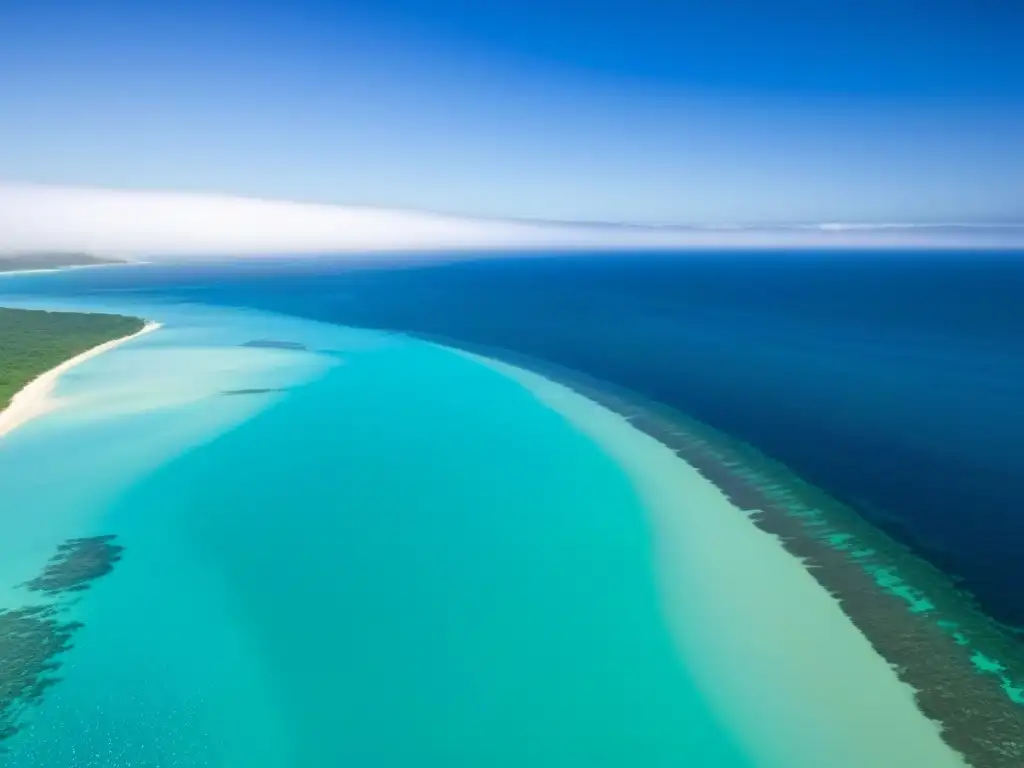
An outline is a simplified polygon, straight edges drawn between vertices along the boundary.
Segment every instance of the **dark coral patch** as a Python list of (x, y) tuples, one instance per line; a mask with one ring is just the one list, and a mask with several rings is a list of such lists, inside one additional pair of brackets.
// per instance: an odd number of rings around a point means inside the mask
[(242, 343), (241, 346), (245, 347), (254, 348), (283, 349), (301, 351), (305, 351), (309, 348), (302, 343), (289, 341), (269, 339), (257, 339)]
[(55, 596), (64, 592), (84, 591), (92, 581), (110, 572), (121, 556), (124, 547), (114, 543), (115, 536), (110, 535), (72, 539), (60, 545), (57, 552), (48, 563), (41, 574), (24, 585), (27, 589)]
[(47, 690), (59, 681), (60, 655), (71, 648), (73, 635), (83, 627), (82, 623), (64, 618), (73, 601), (72, 596), (87, 589), (93, 581), (109, 573), (121, 557), (124, 548), (114, 542), (114, 535), (71, 539), (60, 545), (41, 574), (23, 585), (29, 591), (42, 593), (54, 600), (50, 603), (0, 610), (0, 745), (20, 731), (24, 711), (42, 699)]

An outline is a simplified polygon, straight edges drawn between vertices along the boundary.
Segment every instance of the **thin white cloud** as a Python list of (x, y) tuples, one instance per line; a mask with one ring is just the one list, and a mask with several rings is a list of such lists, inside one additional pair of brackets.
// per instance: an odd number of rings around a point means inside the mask
[(1005, 230), (1011, 232), (1018, 229), (1024, 229), (1024, 224), (1019, 223), (989, 224), (962, 222), (921, 223), (903, 222), (881, 223), (831, 222), (805, 225), (793, 225), (797, 228), (804, 229), (816, 229), (821, 231), (834, 232), (862, 231), (907, 230), (932, 231), (936, 232), (946, 230), (955, 229), (985, 231)]
[(595, 248), (631, 247), (640, 248), (959, 247), (1024, 247), (1024, 230), (1017, 231), (899, 225), (851, 225), (831, 223), (788, 227), (725, 226), (709, 227), (653, 227), (486, 220), (410, 211), (273, 201), (223, 195), (168, 192), (141, 192), (9, 183), (0, 185), (0, 251), (81, 251), (121, 255), (207, 255), (484, 249)]

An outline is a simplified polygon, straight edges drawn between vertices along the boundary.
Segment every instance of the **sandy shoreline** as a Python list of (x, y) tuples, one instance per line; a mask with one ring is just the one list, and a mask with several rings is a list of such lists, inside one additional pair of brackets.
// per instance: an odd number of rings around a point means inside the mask
[(57, 408), (60, 404), (52, 394), (60, 375), (88, 360), (142, 335), (160, 328), (160, 323), (147, 322), (143, 328), (135, 333), (103, 343), (65, 361), (35, 378), (15, 394), (7, 408), (0, 412), (0, 438), (33, 419)]
[(515, 380), (603, 448), (629, 476), (650, 514), (666, 616), (682, 658), (724, 723), (738, 736), (756, 766), (796, 768), (927, 765), (931, 768), (966, 766), (966, 761), (943, 741), (938, 724), (922, 714), (911, 690), (845, 614), (837, 600), (816, 582), (800, 560), (788, 553), (777, 538), (762, 531), (712, 483), (670, 449), (619, 414), (561, 384), (524, 369), (470, 354), (471, 358)]

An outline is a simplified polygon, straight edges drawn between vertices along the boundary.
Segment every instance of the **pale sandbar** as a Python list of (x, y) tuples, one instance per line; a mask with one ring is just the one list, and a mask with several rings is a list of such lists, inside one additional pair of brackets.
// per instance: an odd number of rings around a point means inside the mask
[(627, 473), (649, 514), (666, 618), (682, 660), (711, 706), (744, 747), (753, 764), (767, 768), (902, 768), (908, 766), (963, 768), (967, 761), (943, 741), (939, 724), (925, 716), (916, 705), (913, 692), (845, 614), (837, 600), (819, 585), (800, 560), (790, 555), (776, 537), (759, 529), (721, 490), (662, 443), (633, 426), (627, 419), (567, 387), (530, 371), (466, 353), (470, 357), (516, 381), (594, 441)]

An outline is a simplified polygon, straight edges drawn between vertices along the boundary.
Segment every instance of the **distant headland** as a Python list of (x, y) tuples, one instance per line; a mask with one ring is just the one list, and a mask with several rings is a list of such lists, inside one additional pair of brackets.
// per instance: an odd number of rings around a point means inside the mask
[(32, 271), (39, 270), (50, 270), (71, 267), (98, 266), (129, 263), (126, 260), (107, 256), (102, 257), (84, 252), (34, 251), (32, 252), (0, 253), (0, 272)]

